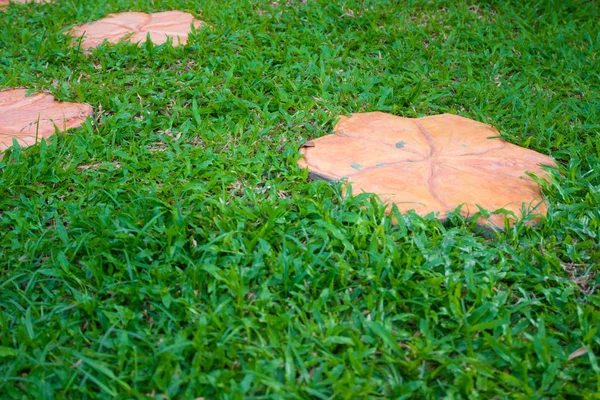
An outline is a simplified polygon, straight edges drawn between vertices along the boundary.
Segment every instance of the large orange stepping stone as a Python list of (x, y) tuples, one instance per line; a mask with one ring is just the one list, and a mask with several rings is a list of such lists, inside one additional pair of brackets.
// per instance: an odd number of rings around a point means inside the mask
[(56, 129), (62, 131), (82, 125), (87, 117), (92, 113), (91, 105), (55, 101), (53, 95), (42, 93), (26, 96), (27, 91), (23, 89), (12, 89), (0, 91), (0, 153), (13, 145), (13, 139), (17, 140), (22, 147), (31, 145), (54, 134)]
[(173, 45), (186, 44), (192, 25), (197, 29), (205, 23), (195, 18), (189, 13), (178, 11), (168, 11), (151, 14), (136, 12), (128, 12), (113, 14), (100, 20), (73, 28), (70, 32), (71, 36), (78, 38), (83, 37), (81, 46), (86, 49), (99, 46), (105, 39), (111, 43), (128, 40), (134, 43), (143, 43), (149, 38), (154, 44), (161, 44), (166, 42), (168, 38), (173, 38)]
[[(539, 165), (556, 166), (555, 161), (550, 157), (509, 143), (504, 140), (490, 137), (498, 136), (498, 132), (489, 125), (455, 115), (447, 114), (416, 118), (405, 118), (379, 112), (354, 114), (350, 117), (342, 117), (334, 129), (334, 133), (307, 143), (300, 149), (304, 157), (299, 160), (300, 167), (308, 168), (312, 177), (330, 180), (347, 179), (356, 194), (365, 192), (377, 194), (385, 203), (396, 204), (400, 212), (413, 210), (422, 216), (436, 211), (441, 219), (462, 204), (461, 214), (468, 216), (480, 211), (477, 206), (489, 211), (504, 209), (514, 212), (517, 217), (522, 217), (522, 209), (538, 218), (548, 212), (539, 187), (525, 172), (529, 171), (547, 179), (547, 174)], [(502, 214), (491, 214), (488, 221), (502, 227), (505, 219)]]

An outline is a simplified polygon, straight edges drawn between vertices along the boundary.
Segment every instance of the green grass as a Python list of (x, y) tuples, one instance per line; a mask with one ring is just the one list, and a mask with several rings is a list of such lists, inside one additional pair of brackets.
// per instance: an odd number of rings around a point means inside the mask
[[(373, 398), (600, 398), (600, 316), (599, 275), (600, 245), (600, 7), (597, 1), (426, 1), (324, 0), (292, 1), (55, 1), (55, 5), (11, 5), (0, 17), (0, 88), (19, 87), (49, 91), (62, 101), (83, 101), (94, 106), (95, 114), (85, 126), (28, 149), (11, 148), (0, 162), (0, 393), (5, 398), (265, 398), (278, 399)], [(377, 110), (411, 117), (450, 112), (495, 125), (508, 141), (554, 156), (561, 166), (544, 190), (550, 209), (547, 218), (535, 227), (520, 224), (504, 231), (482, 234), (473, 220), (454, 215), (443, 225), (432, 216), (400, 215), (395, 226), (381, 204), (369, 196), (343, 197), (339, 184), (307, 180), (307, 172), (296, 169), (300, 143), (330, 133), (338, 115)], [(87, 56), (70, 46), (64, 29), (122, 10), (159, 11), (172, 9), (188, 10), (212, 26), (194, 33), (187, 47), (132, 45), (103, 46)], [(569, 361), (569, 355), (584, 345), (590, 351)]]

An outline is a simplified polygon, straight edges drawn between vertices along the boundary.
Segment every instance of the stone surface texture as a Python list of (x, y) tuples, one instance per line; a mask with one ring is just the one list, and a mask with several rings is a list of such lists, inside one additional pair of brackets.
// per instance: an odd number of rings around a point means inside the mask
[(90, 105), (56, 101), (51, 94), (40, 93), (26, 96), (27, 90), (23, 89), (12, 89), (0, 91), (0, 153), (13, 145), (13, 137), (17, 140), (22, 147), (33, 145), (42, 138), (46, 138), (54, 134), (56, 128), (61, 131), (82, 125), (86, 118), (93, 112)]
[(110, 15), (100, 20), (73, 28), (70, 32), (71, 36), (78, 39), (84, 36), (81, 45), (84, 49), (96, 47), (105, 40), (111, 43), (128, 40), (134, 43), (142, 43), (146, 41), (148, 36), (153, 43), (158, 44), (165, 43), (169, 37), (173, 38), (173, 45), (186, 44), (192, 24), (196, 29), (205, 24), (188, 13), (179, 11), (168, 11), (151, 14), (136, 12), (127, 12)]
[[(521, 219), (523, 208), (538, 217), (547, 213), (547, 207), (542, 198), (539, 187), (526, 173), (526, 170), (544, 178), (548, 175), (539, 165), (556, 166), (552, 158), (493, 137), (500, 134), (489, 125), (451, 114), (436, 115), (419, 118), (405, 118), (379, 112), (354, 114), (350, 117), (342, 117), (334, 129), (334, 133), (307, 143), (300, 150), (304, 157), (299, 160), (300, 167), (307, 168), (313, 177), (331, 180), (349, 179), (354, 194), (365, 192), (377, 194), (384, 202), (396, 204), (401, 212), (412, 210), (421, 215), (436, 211), (443, 220), (447, 213), (462, 204), (461, 213), (466, 216), (479, 212), (477, 205), (488, 211), (503, 209), (514, 212)], [(488, 220), (480, 219), (480, 223), (490, 223), (503, 227), (504, 215), (492, 213)]]

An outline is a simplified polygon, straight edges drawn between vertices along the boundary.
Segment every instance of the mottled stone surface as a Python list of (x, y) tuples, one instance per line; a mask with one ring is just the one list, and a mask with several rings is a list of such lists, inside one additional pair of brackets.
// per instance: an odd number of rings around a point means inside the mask
[(56, 128), (61, 131), (82, 125), (86, 118), (93, 112), (90, 105), (56, 101), (52, 95), (43, 93), (26, 96), (27, 91), (23, 89), (11, 89), (0, 91), (0, 152), (11, 146), (14, 138), (24, 147), (34, 144), (42, 138), (46, 138), (55, 133)]

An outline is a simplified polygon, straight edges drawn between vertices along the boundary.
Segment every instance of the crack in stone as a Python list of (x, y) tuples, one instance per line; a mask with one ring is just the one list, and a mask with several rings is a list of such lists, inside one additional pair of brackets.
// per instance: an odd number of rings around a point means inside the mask
[(430, 161), (430, 174), (426, 182), (428, 190), (434, 199), (440, 203), (446, 210), (450, 210), (450, 206), (442, 200), (435, 189), (435, 173), (436, 163)]
[(431, 134), (422, 124), (417, 121), (413, 121), (419, 129), (419, 130), (426, 140), (430, 148), (430, 151), (426, 160), (429, 162), (430, 170), (430, 174), (426, 182), (427, 188), (431, 196), (440, 204), (447, 210), (451, 209), (440, 197), (435, 189), (435, 175), (436, 162), (434, 161), (437, 156), (437, 150), (434, 144), (433, 138)]
[(414, 122), (419, 129), (419, 130), (426, 140), (430, 148), (430, 150), (428, 156), (433, 156), (436, 152), (436, 147), (435, 147), (433, 138), (431, 134), (420, 122), (416, 121), (414, 121)]
[(505, 148), (507, 144), (507, 142), (503, 142), (501, 146), (488, 149), (484, 151), (478, 152), (469, 153), (461, 154), (453, 156), (446, 156), (449, 158), (453, 158), (466, 156), (483, 155), (491, 152), (497, 150), (501, 150)]

